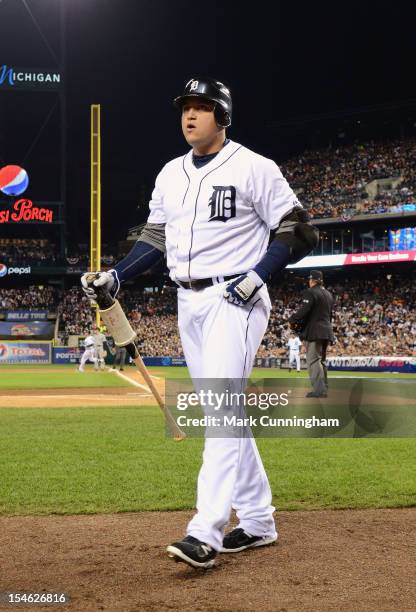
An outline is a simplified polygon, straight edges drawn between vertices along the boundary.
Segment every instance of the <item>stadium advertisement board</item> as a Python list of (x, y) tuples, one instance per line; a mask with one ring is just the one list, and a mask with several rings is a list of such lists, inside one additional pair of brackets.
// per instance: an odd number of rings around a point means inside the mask
[(12, 339), (13, 337), (18, 338), (30, 339), (35, 337), (39, 340), (51, 340), (54, 334), (54, 323), (42, 321), (38, 322), (29, 321), (23, 322), (0, 321), (0, 339)]
[(15, 223), (47, 223), (52, 224), (54, 217), (54, 209), (34, 206), (32, 200), (26, 199), (18, 199), (13, 205), (11, 209), (5, 208), (0, 209), (0, 224)]
[(4, 277), (7, 275), (19, 275), (17, 276), (31, 274), (31, 266), (21, 267), (9, 267), (5, 264), (0, 262), (0, 278)]
[(64, 223), (64, 220), (61, 202), (39, 202), (34, 204), (32, 200), (19, 198), (13, 204), (9, 201), (0, 201), (0, 225), (5, 224), (43, 224), (54, 225)]
[(51, 364), (51, 342), (27, 342), (5, 341), (0, 341), (0, 365), (5, 364)]
[(6, 321), (38, 321), (47, 320), (48, 316), (48, 310), (16, 310), (14, 311), (8, 311), (6, 314)]
[(81, 355), (83, 350), (76, 347), (57, 347), (52, 349), (52, 363), (57, 364), (75, 364), (79, 363)]
[(264, 358), (260, 357), (256, 357), (254, 361), (254, 367), (267, 368), (278, 368), (283, 367), (282, 364), (282, 359), (277, 357), (268, 357)]
[(416, 249), (411, 250), (403, 250), (346, 254), (311, 256), (306, 257), (294, 264), (287, 266), (287, 268), (317, 268), (335, 266), (355, 265), (364, 264), (370, 264), (410, 262), (416, 261)]
[(182, 357), (143, 357), (143, 360), (146, 366), (186, 366), (186, 360)]
[(416, 357), (399, 357), (377, 356), (344, 356), (340, 357), (327, 357), (327, 366), (329, 370), (361, 371), (366, 372), (388, 372), (411, 373), (416, 373)]
[(0, 65), (0, 87), (3, 89), (13, 90), (14, 89), (38, 91), (47, 90), (58, 90), (62, 82), (62, 76), (60, 72), (42, 68), (28, 68), (5, 64)]

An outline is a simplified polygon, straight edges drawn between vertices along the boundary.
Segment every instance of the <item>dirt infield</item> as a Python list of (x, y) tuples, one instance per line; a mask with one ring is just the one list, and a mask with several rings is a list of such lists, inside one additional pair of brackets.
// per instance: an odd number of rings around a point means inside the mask
[(397, 510), (285, 512), (277, 514), (280, 536), (278, 545), (231, 555), (220, 555), (216, 569), (203, 572), (169, 560), (165, 552), (166, 545), (182, 536), (191, 512), (177, 512), (82, 516), (18, 517), (0, 517), (0, 592), (23, 590), (33, 592), (56, 591), (68, 593), (72, 602), (63, 609), (90, 611), (150, 611), (173, 610), (200, 611), (250, 611), (258, 609), (270, 611), (367, 611), (414, 610), (416, 591), (414, 576), (416, 508)]
[(31, 408), (53, 408), (103, 406), (115, 406), (154, 405), (155, 401), (150, 393), (145, 391), (134, 391), (130, 388), (79, 388), (75, 389), (42, 389), (22, 391), (23, 390), (7, 390), (0, 394), (0, 405), (4, 407)]
[[(131, 382), (131, 386), (121, 387), (91, 387), (43, 389), (3, 389), (0, 393), (0, 406), (4, 407), (31, 408), (53, 408), (107, 406), (148, 406), (157, 405), (155, 400), (144, 380), (138, 372), (133, 371), (124, 374), (123, 378)], [(162, 394), (164, 393), (164, 380), (153, 376), (155, 385)], [(29, 372), (36, 372), (36, 370), (28, 368)]]

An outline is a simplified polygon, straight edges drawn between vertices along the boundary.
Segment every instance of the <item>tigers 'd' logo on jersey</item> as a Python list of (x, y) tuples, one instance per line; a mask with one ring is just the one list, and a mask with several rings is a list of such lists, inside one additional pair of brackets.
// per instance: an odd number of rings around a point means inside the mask
[(236, 198), (236, 190), (234, 186), (213, 186), (213, 192), (209, 202), (210, 212), (209, 221), (220, 221), (224, 222), (236, 216), (236, 206), (235, 202)]

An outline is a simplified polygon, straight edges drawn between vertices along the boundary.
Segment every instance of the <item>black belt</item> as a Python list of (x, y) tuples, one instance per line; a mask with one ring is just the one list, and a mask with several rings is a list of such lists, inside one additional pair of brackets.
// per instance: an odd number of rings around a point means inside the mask
[(226, 276), (222, 276), (203, 279), (197, 279), (189, 281), (182, 281), (176, 280), (176, 283), (182, 288), (187, 289), (191, 289), (195, 291), (199, 291), (213, 285), (233, 279), (234, 279), (239, 275)]

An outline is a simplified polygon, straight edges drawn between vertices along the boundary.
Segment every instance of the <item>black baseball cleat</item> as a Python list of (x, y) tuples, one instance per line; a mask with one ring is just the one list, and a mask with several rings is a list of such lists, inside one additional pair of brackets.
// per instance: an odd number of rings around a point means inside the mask
[(307, 393), (305, 397), (310, 398), (325, 398), (327, 397), (327, 393), (326, 392), (322, 393), (317, 393), (312, 391), (308, 393)]
[(182, 561), (196, 568), (208, 569), (213, 567), (215, 563), (216, 552), (212, 547), (192, 536), (186, 536), (183, 540), (174, 543), (168, 546), (167, 549), (168, 556), (176, 561)]
[(253, 548), (272, 544), (277, 541), (277, 536), (252, 536), (241, 528), (236, 528), (228, 534), (224, 536), (223, 545), (220, 551), (222, 553), (235, 553), (240, 552), (249, 548)]

